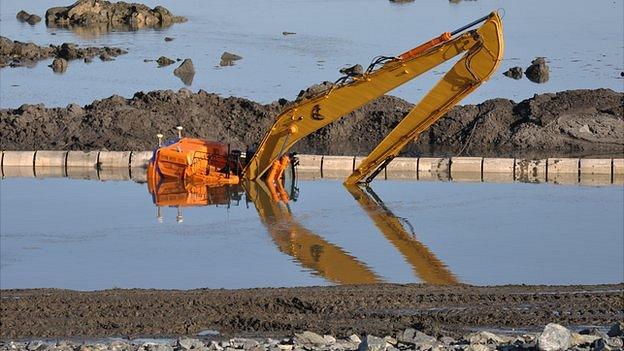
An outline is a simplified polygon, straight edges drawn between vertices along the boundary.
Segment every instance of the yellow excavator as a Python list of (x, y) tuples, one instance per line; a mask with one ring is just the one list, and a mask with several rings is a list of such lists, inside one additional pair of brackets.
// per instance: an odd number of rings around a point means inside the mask
[(501, 18), (497, 12), (493, 12), (452, 32), (446, 32), (439, 36), (397, 56), (380, 56), (375, 58), (365, 71), (357, 66), (341, 71), (345, 74), (327, 89), (294, 102), (282, 111), (255, 150), (247, 153), (243, 159), (240, 152), (230, 150), (229, 146), (222, 143), (182, 137), (181, 132), (178, 139), (159, 145), (148, 168), (148, 176), (155, 182), (168, 178), (191, 183), (199, 183), (216, 186), (237, 184), (261, 180), (265, 182), (274, 200), (288, 201), (280, 186), (284, 171), (291, 161), (289, 151), (298, 141), (352, 111), (441, 64), (458, 56), (464, 54), (443, 77), (359, 165), (345, 181), (346, 186), (371, 181), (410, 142), (414, 140), (463, 98), (473, 91), (493, 74), (501, 61), (504, 45)]

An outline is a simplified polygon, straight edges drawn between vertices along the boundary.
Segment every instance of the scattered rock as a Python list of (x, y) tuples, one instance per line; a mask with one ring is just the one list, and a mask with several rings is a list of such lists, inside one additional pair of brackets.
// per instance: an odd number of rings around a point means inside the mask
[(547, 66), (545, 58), (539, 57), (533, 60), (531, 65), (527, 68), (525, 73), (528, 79), (533, 82), (538, 83), (543, 83), (549, 81), (549, 67)]
[(35, 14), (30, 14), (27, 12), (23, 10), (22, 10), (17, 13), (16, 17), (18, 21), (22, 22), (26, 22), (32, 25), (33, 25), (41, 21), (41, 17)]
[(191, 338), (179, 338), (176, 342), (177, 349), (180, 350), (200, 350), (204, 348), (204, 346), (203, 342), (197, 339)]
[(608, 332), (607, 335), (611, 337), (624, 337), (624, 321), (619, 321), (619, 322), (613, 325)]
[(516, 66), (509, 69), (505, 72), (502, 74), (504, 75), (511, 78), (518, 80), (522, 78), (523, 76), (523, 69), (520, 67)]
[(78, 0), (74, 4), (64, 7), (54, 7), (47, 10), (45, 16), (47, 25), (67, 27), (76, 26), (84, 27), (105, 26), (110, 29), (130, 29), (134, 30), (146, 27), (155, 27), (157, 28), (169, 26), (175, 23), (185, 22), (186, 18), (179, 16), (175, 16), (167, 9), (161, 6), (157, 6), (152, 9), (145, 5), (136, 3), (116, 2), (112, 3), (108, 1), (96, 0)]
[(322, 345), (326, 344), (326, 341), (323, 336), (320, 335), (310, 331), (303, 331), (305, 332), (299, 334), (295, 334), (298, 343), (305, 344)]
[(67, 60), (66, 60), (62, 58), (55, 58), (50, 66), (56, 74), (57, 73), (63, 73), (67, 70), (68, 64)]
[(112, 56), (105, 52), (105, 53), (100, 54), (99, 58), (100, 58), (101, 61), (112, 61), (115, 59)]
[(561, 351), (566, 350), (572, 346), (572, 339), (571, 332), (566, 328), (558, 324), (554, 323), (550, 323), (545, 327), (543, 331), (538, 338), (537, 343), (539, 350), (544, 351)]
[(358, 351), (385, 351), (387, 347), (387, 343), (384, 339), (371, 335), (367, 335), (362, 341), (358, 347)]
[(156, 61), (160, 67), (162, 67), (170, 65), (174, 63), (175, 63), (175, 61), (167, 57), (163, 56), (160, 56)]
[(170, 42), (174, 40), (174, 38), (170, 37), (165, 37), (164, 40), (166, 42)]
[(0, 37), (0, 62), (4, 62), (0, 66), (1, 67), (9, 66), (14, 67), (34, 65), (35, 62), (53, 57), (69, 60), (91, 58), (100, 55), (115, 57), (128, 52), (120, 48), (110, 47), (79, 47), (75, 44), (71, 43), (64, 43), (59, 46), (51, 45), (47, 47), (42, 47), (32, 43), (24, 43), (17, 41), (13, 41), (5, 37)]
[(234, 65), (234, 61), (236, 61), (242, 59), (242, 56), (240, 56), (236, 54), (230, 53), (226, 51), (221, 55), (220, 66), (230, 66)]
[(181, 79), (185, 85), (191, 85), (195, 74), (195, 71), (193, 63), (191, 59), (185, 59), (179, 67), (174, 70), (174, 75)]

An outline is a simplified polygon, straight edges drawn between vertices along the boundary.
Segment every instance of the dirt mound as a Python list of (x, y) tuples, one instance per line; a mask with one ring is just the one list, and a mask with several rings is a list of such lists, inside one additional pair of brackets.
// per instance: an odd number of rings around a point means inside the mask
[(13, 67), (27, 66), (34, 65), (37, 61), (47, 59), (53, 57), (66, 60), (81, 59), (91, 59), (96, 56), (105, 55), (115, 57), (127, 53), (127, 51), (120, 48), (112, 47), (79, 47), (75, 44), (71, 43), (64, 43), (60, 46), (52, 45), (45, 47), (39, 46), (33, 43), (26, 43), (12, 40), (6, 37), (0, 36), (0, 68), (8, 66)]
[(345, 337), (353, 333), (362, 334), (387, 335), (411, 326), (437, 336), (441, 330), (462, 332), (476, 327), (501, 328), (540, 328), (545, 324), (555, 321), (564, 325), (610, 325), (620, 317), (624, 302), (621, 297), (624, 285), (574, 286), (508, 286), (494, 287), (377, 284), (373, 285), (298, 288), (280, 288), (233, 290), (198, 290), (182, 291), (160, 290), (111, 290), (88, 292), (49, 289), (31, 290), (0, 290), (0, 339), (60, 337), (155, 336), (194, 335), (203, 330), (216, 330), (225, 335), (280, 336), (305, 330)]
[[(186, 135), (231, 143), (232, 147), (242, 149), (259, 141), (278, 113), (289, 102), (283, 99), (266, 106), (246, 99), (234, 97), (222, 98), (217, 95), (201, 91), (194, 93), (182, 88), (179, 92), (167, 91), (139, 92), (129, 99), (117, 96), (95, 101), (81, 109), (74, 105), (67, 108), (46, 108), (42, 105), (24, 105), (16, 109), (0, 109), (0, 147), (5, 150), (76, 149), (140, 150), (153, 148), (156, 143), (156, 134), (162, 132), (167, 137), (174, 137), (174, 126), (184, 125)], [(403, 153), (410, 156), (427, 155), (499, 156), (504, 155), (524, 157), (620, 154), (624, 153), (624, 123), (623, 110), (624, 94), (606, 89), (578, 90), (539, 95), (518, 103), (504, 99), (489, 100), (477, 105), (457, 106), (406, 148)], [(383, 96), (309, 136), (297, 144), (293, 150), (302, 153), (342, 155), (366, 155), (393, 128), (412, 107), (410, 103), (392, 96)]]

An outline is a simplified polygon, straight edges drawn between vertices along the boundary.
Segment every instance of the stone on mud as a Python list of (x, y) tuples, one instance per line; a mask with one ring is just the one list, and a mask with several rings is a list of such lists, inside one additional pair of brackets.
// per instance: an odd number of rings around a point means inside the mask
[(561, 351), (569, 349), (572, 345), (572, 336), (570, 330), (558, 324), (554, 323), (549, 323), (551, 324), (546, 325), (543, 331), (538, 338), (537, 343), (539, 350), (544, 351)]
[(539, 57), (533, 60), (531, 65), (527, 68), (525, 74), (527, 78), (531, 81), (535, 83), (546, 83), (549, 79), (549, 68), (544, 57)]

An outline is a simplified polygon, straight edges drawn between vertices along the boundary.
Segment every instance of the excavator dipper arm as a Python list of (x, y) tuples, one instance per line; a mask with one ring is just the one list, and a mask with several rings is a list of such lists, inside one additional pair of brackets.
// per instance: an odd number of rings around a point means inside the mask
[(252, 180), (262, 177), (276, 161), (286, 154), (296, 142), (372, 100), (383, 95), (401, 85), (462, 53), (467, 52), (461, 60), (390, 134), (373, 152), (346, 182), (357, 182), (399, 152), (401, 148), (442, 115), (463, 97), (473, 90), (493, 73), (502, 55), (503, 42), (501, 21), (497, 13), (493, 12), (479, 21), (486, 21), (480, 28), (454, 36), (450, 33), (446, 33), (396, 57), (387, 58), (383, 66), (375, 71), (373, 66), (363, 74), (348, 77), (347, 81), (336, 85), (325, 91), (297, 102), (280, 114), (259, 145), (256, 151), (247, 164), (244, 173), (245, 178)]

